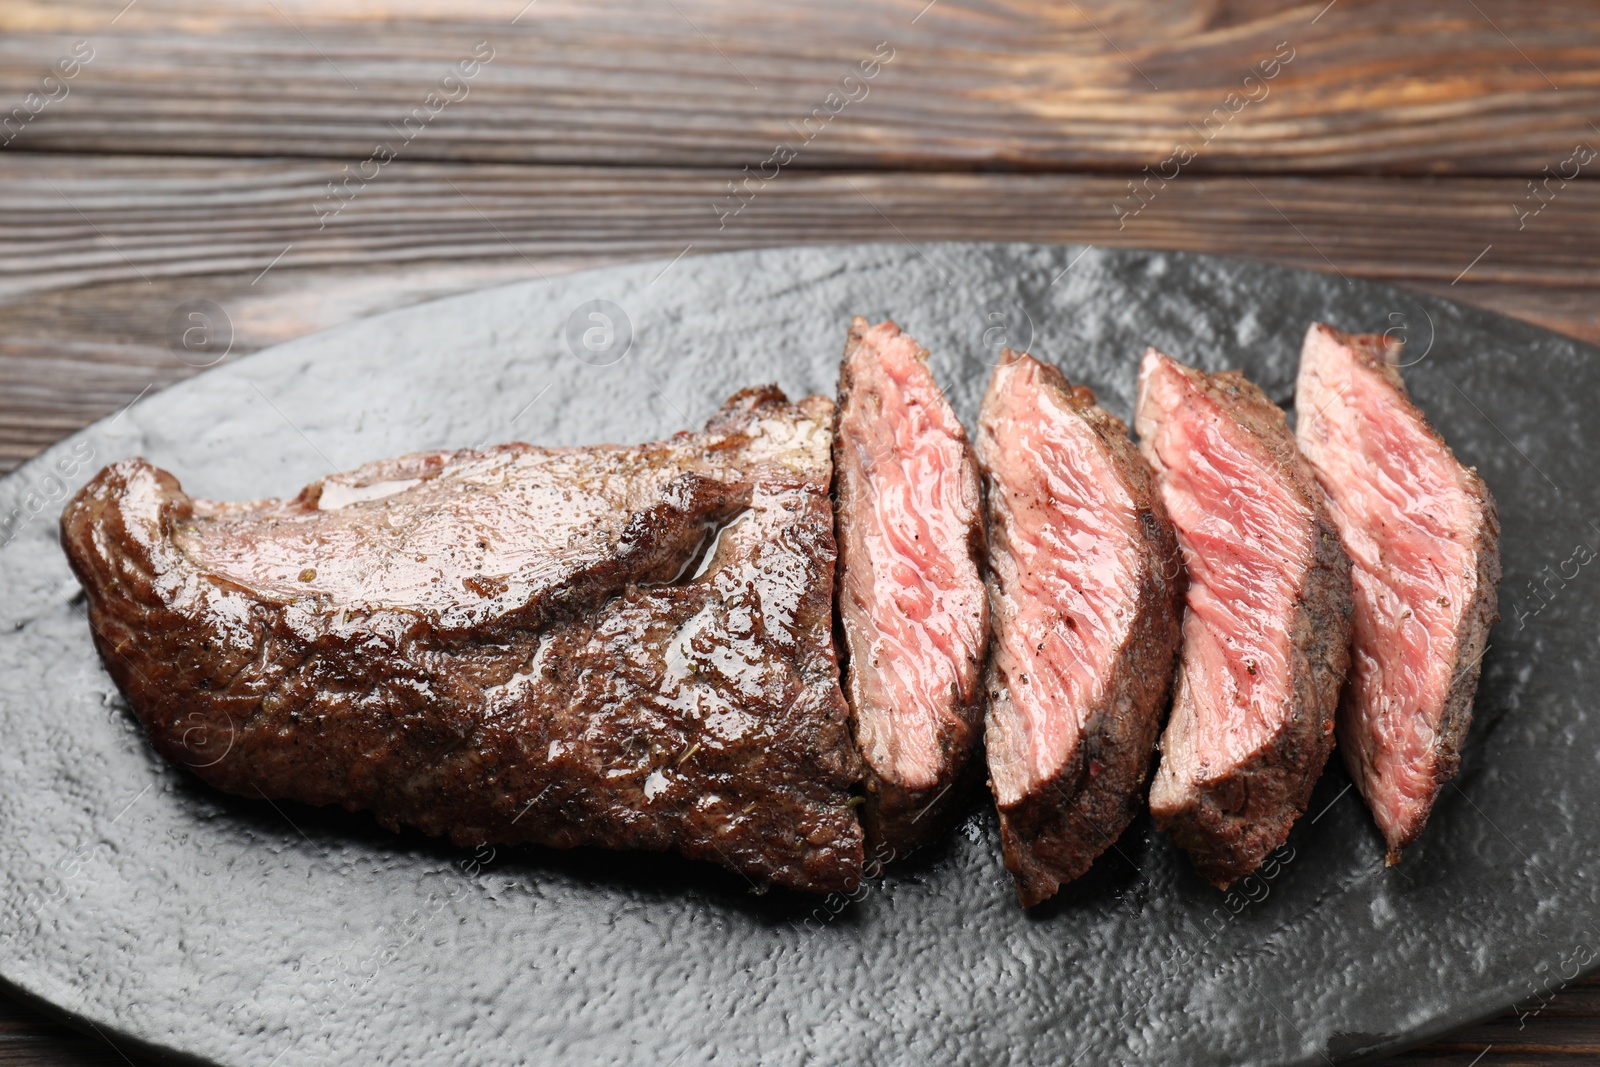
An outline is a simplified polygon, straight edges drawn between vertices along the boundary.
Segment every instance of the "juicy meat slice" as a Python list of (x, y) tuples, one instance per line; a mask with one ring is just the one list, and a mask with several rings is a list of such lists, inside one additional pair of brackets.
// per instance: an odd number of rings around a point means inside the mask
[(1490, 624), (1496, 619), (1499, 523), (1494, 499), (1476, 471), (1462, 466), (1409, 397), (1397, 368), (1401, 346), (1380, 335), (1349, 335), (1314, 323), (1305, 337), (1297, 386), (1298, 440), (1330, 499), (1330, 509), (1353, 563), (1354, 625), (1351, 675), (1338, 715), (1339, 748), (1386, 841), (1390, 865), (1421, 832), (1440, 788), (1457, 773)]
[(830, 498), (833, 402), (817, 396), (793, 405), (772, 388), (739, 393), (703, 431), (636, 448), (540, 449), (521, 444), (389, 460), (312, 484), (293, 500), (224, 505), (186, 497), (173, 477), (138, 459), (106, 467), (62, 514), (63, 545), (87, 593), (93, 633), (107, 667), (160, 752), (228, 792), (371, 810), (385, 827), (410, 826), (466, 844), (514, 842), (667, 850), (721, 864), (756, 880), (816, 892), (856, 886), (864, 857), (850, 789), (860, 779), (832, 642), (834, 539)]
[(1169, 693), (1179, 638), (1183, 580), (1177, 541), (1150, 468), (1127, 436), (1126, 425), (1097, 405), (1090, 389), (1071, 386), (1058, 369), (1007, 350), (992, 377), (979, 419), (978, 451), (986, 479), (989, 529), (989, 594), (994, 627), (986, 734), (990, 778), (999, 811), (1005, 861), (1024, 906), (1039, 903), (1085, 871), (1115, 841), (1138, 810)]
[(977, 467), (966, 433), (927, 367), (928, 353), (890, 321), (872, 327), (859, 316), (851, 324), (840, 375), (838, 429), (834, 445), (840, 573), (839, 610), (848, 657), (847, 687), (857, 744), (866, 764), (866, 799), (861, 816), (871, 847), (890, 856), (903, 854), (939, 832), (966, 794), (958, 786), (978, 740), (981, 717), (981, 671), (988, 638), (988, 613), (982, 574), (983, 531)]
[(1158, 473), (1162, 497), (1177, 529), (1189, 580), (1176, 694), (1149, 803), (1158, 827), (1189, 852), (1202, 876), (1221, 888), (1252, 871), (1284, 840), (1306, 804), (1333, 746), (1335, 707), (1348, 666), (1351, 617), (1350, 565), (1312, 470), (1295, 445), (1282, 411), (1237, 371), (1206, 375), (1151, 349), (1142, 363), (1136, 424), (1143, 449)]

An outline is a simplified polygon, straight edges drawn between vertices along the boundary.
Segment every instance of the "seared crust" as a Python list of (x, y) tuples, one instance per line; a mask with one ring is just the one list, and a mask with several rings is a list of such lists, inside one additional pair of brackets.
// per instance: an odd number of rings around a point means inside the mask
[[(938, 740), (940, 752), (938, 780), (928, 788), (910, 788), (887, 768), (879, 769), (863, 754), (864, 799), (859, 813), (870, 851), (884, 861), (902, 856), (940, 836), (963, 809), (980, 777), (981, 761), (973, 759), (982, 726), (983, 706), (981, 678), (987, 646), (988, 622), (985, 618), (980, 631), (984, 639), (969, 665), (971, 700), (964, 700), (954, 689), (946, 699), (955, 721), (944, 725)], [(849, 565), (847, 554), (857, 516), (870, 506), (864, 479), (854, 476), (857, 466), (848, 454), (847, 425), (857, 402), (863, 402), (852, 361), (871, 324), (857, 315), (850, 325), (838, 383), (839, 428), (834, 437), (835, 512), (841, 571)], [(840, 625), (846, 629), (840, 640), (853, 725), (859, 734), (859, 720), (867, 700), (849, 657), (852, 641), (841, 602)], [(977, 574), (982, 575), (987, 551), (981, 510), (966, 527), (966, 552)], [(977, 465), (964, 429), (956, 425), (964, 451), (962, 472), (974, 500), (982, 499)], [(846, 579), (837, 582), (839, 597), (846, 595)], [(923, 348), (920, 356), (925, 364), (929, 354)]]
[[(1459, 771), (1462, 747), (1472, 722), (1474, 702), (1490, 629), (1499, 618), (1497, 589), (1503, 573), (1498, 549), (1500, 529), (1496, 501), (1476, 470), (1468, 470), (1481, 506), (1482, 524), (1476, 543), (1477, 587), (1457, 635), (1457, 650), (1451, 684), (1435, 739), (1436, 760), (1431, 774), (1433, 789), (1426, 811), (1430, 812), (1438, 793)], [(1427, 823), (1426, 812), (1397, 836), (1387, 839), (1386, 865), (1398, 864), (1403, 849), (1414, 843)], [(1347, 767), (1355, 757), (1347, 755)]]
[[(1474, 702), (1489, 631), (1499, 618), (1497, 592), (1502, 573), (1499, 551), (1500, 524), (1495, 498), (1476, 470), (1459, 465), (1470, 498), (1477, 504), (1479, 519), (1473, 550), (1476, 563), (1476, 585), (1456, 633), (1456, 653), (1451, 675), (1452, 679), (1439, 721), (1433, 729), (1434, 762), (1429, 770), (1431, 791), (1418, 816), (1393, 833), (1385, 827), (1386, 865), (1398, 864), (1403, 850), (1419, 837), (1439, 791), (1458, 774), (1462, 747), (1471, 725)], [(1452, 458), (1455, 454), (1411, 398), (1398, 367), (1402, 344), (1384, 334), (1348, 334), (1319, 323), (1311, 328), (1350, 348), (1364, 367), (1372, 371), (1394, 390), (1396, 403)], [(1368, 741), (1351, 727), (1352, 716), (1341, 714), (1338, 732), (1340, 749), (1353, 782), (1366, 795), (1368, 770), (1362, 756)], [(1344, 694), (1346, 703), (1356, 699), (1351, 687)]]
[[(828, 493), (833, 402), (817, 397), (792, 405), (772, 387), (738, 394), (704, 432), (649, 446), (693, 477), (670, 481), (657, 508), (658, 538), (634, 559), (623, 535), (608, 538), (589, 580), (545, 598), (535, 628), (498, 621), (446, 631), (427, 613), (388, 609), (360, 610), (310, 597), (287, 600), (218, 576), (192, 554), (207, 542), (209, 515), (262, 511), (316, 522), (293, 503), (213, 506), (187, 498), (174, 478), (139, 459), (106, 467), (62, 514), (62, 543), (88, 595), (93, 639), (159, 752), (227, 792), (370, 810), (386, 828), (409, 825), (466, 845), (500, 841), (677, 851), (731, 868), (754, 880), (823, 893), (854, 888), (862, 871), (862, 837), (849, 797), (859, 774), (831, 640), (833, 531)], [(661, 546), (703, 541), (706, 521), (730, 517), (685, 488), (715, 481), (749, 511), (727, 528), (703, 576), (683, 581), (684, 553), (664, 568)], [(698, 525), (694, 542), (677, 526)]]
[(863, 781), (866, 791), (859, 813), (866, 839), (867, 855), (880, 863), (889, 863), (934, 840), (949, 830), (982, 779), (981, 761), (971, 758), (971, 753), (946, 749), (952, 771), (950, 778), (936, 787), (920, 790), (902, 787), (880, 776), (864, 761)]
[[(1242, 425), (1271, 458), (1296, 497), (1312, 513), (1312, 561), (1303, 578), (1290, 628), (1290, 668), (1292, 684), (1289, 712), (1274, 737), (1245, 762), (1176, 796), (1152, 796), (1152, 812), (1158, 828), (1189, 853), (1203, 878), (1222, 889), (1251, 872), (1284, 841), (1305, 808), (1334, 745), (1334, 725), (1340, 690), (1349, 667), (1352, 611), (1350, 563), (1328, 509), (1324, 493), (1288, 429), (1285, 413), (1238, 371), (1207, 374), (1186, 368), (1210, 398)], [(1174, 710), (1193, 701), (1187, 677), (1180, 671)], [(1162, 740), (1164, 757), (1174, 740), (1170, 731)]]
[[(1092, 389), (1072, 385), (1056, 367), (1041, 363), (1043, 383), (1094, 430), (1105, 456), (1138, 513), (1139, 561), (1133, 620), (1122, 645), (1116, 649), (1101, 699), (1088, 709), (1081, 739), (1071, 759), (1052, 777), (1012, 806), (998, 806), (1005, 867), (1013, 874), (1020, 903), (1030, 907), (1053, 897), (1061, 886), (1085, 874), (1103, 852), (1112, 847), (1142, 806), (1158, 737), (1164, 723), (1179, 648), (1185, 579), (1177, 537), (1157, 490), (1154, 472), (1129, 438), (1126, 424), (1098, 405)], [(992, 701), (1000, 699), (1004, 682), (992, 660), (987, 682)], [(990, 573), (990, 601), (997, 606), (1002, 593)], [(1002, 354), (1002, 367), (1020, 357), (1008, 351)], [(1001, 522), (997, 511), (990, 508), (989, 523)]]

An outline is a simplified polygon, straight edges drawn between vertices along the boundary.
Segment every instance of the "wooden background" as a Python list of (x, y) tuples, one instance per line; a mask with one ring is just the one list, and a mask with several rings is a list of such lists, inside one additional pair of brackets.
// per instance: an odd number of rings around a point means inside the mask
[[(1596, 343), (1600, 334), (1600, 6), (1573, 0), (1415, 0), (1408, 2), (1221, 0), (829, 0), (780, 6), (705, 0), (195, 0), (0, 0), (0, 471), (11, 469), (52, 441), (227, 352), (227, 360), (322, 327), (449, 293), (619, 261), (767, 245), (874, 240), (1024, 239), (1212, 251), (1380, 280), (1481, 305)], [(1589, 981), (1393, 1061), (1466, 1067), (1600, 1062), (1600, 982)], [(122, 1064), (122, 1052), (0, 999), (0, 1065)], [(183, 346), (181, 309), (203, 299), (221, 307), (201, 353)], [(474, 76), (445, 82), (455, 64), (478, 56)], [(782, 143), (794, 158), (765, 165)]]

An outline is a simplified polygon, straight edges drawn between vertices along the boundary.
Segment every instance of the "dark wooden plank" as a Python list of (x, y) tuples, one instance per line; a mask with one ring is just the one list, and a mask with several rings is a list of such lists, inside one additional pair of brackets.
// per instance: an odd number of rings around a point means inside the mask
[(1600, 975), (1590, 975), (1542, 1004), (1534, 998), (1489, 1021), (1467, 1027), (1444, 1038), (1388, 1059), (1397, 1067), (1576, 1067), (1600, 1062)]
[[(1148, 0), (1026, 4), (981, 0), (834, 0), (756, 7), (719, 0), (502, 0), (468, 6), (449, 0), (253, 0), (92, 0), (58, 4), (35, 0), (0, 6), (0, 121), (15, 106), (38, 113), (0, 136), (14, 150), (335, 157), (356, 164), (386, 142), (404, 159), (760, 168), (780, 143), (796, 151), (795, 165), (810, 167), (1125, 169), (1156, 166), (1187, 145), (1189, 171), (1537, 174), (1567, 158), (1577, 141), (1600, 142), (1600, 21), (1588, 0), (1414, 0)], [(456, 101), (404, 128), (454, 63), (494, 55), (463, 84), (442, 89)], [(58, 57), (76, 73), (60, 83), (41, 83)], [(891, 54), (867, 79), (859, 67)]]
[(140, 1067), (146, 1067), (146, 1062), (137, 1057), (130, 1058), (103, 1037), (81, 1033), (21, 1003), (0, 994), (0, 1067)]
[(697, 171), (392, 163), (321, 230), (311, 208), (337, 165), (312, 161), (73, 157), (24, 153), (0, 160), (0, 468), (9, 469), (38, 449), (150, 388), (176, 382), (216, 356), (216, 346), (192, 353), (173, 343), (173, 316), (190, 301), (212, 300), (226, 312), (232, 336), (228, 359), (327, 326), (452, 292), (609, 262), (766, 245), (871, 240), (930, 242), (948, 239), (1044, 240), (1223, 252), (1388, 281), (1474, 302), (1600, 343), (1600, 183), (1574, 183), (1520, 231), (1512, 207), (1526, 192), (1522, 180), (1335, 179), (1183, 177), (1166, 185), (1138, 215), (1119, 219), (1112, 207), (1131, 202), (1126, 178), (1059, 175), (785, 173), (724, 222), (714, 209), (727, 192), (720, 178)]
[[(1600, 1062), (1600, 976), (1593, 976), (1558, 994), (1539, 1017), (1521, 1022), (1516, 1011), (1468, 1028), (1441, 1040), (1387, 1059), (1397, 1067), (1581, 1067)], [(144, 1067), (146, 1060), (126, 1056), (102, 1037), (82, 1035), (15, 1001), (0, 996), (0, 1067), (106, 1067), (111, 1064)]]

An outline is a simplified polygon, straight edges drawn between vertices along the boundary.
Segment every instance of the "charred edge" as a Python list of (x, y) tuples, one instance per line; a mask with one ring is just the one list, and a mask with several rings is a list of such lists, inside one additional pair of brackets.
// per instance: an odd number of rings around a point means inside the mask
[(783, 409), (790, 405), (789, 397), (774, 383), (743, 389), (731, 396), (706, 424), (703, 431), (709, 434), (729, 433), (741, 434), (748, 429), (750, 420), (760, 417), (771, 409)]
[[(1117, 656), (1107, 688), (1113, 702), (1087, 724), (1076, 758), (1019, 804), (999, 810), (1005, 867), (1014, 875), (1019, 902), (1029, 908), (1052, 898), (1062, 886), (1086, 874), (1098, 858), (1114, 845), (1143, 806), (1156, 756), (1156, 743), (1165, 725), (1176, 680), (1186, 578), (1177, 536), (1158, 494), (1155, 473), (1129, 437), (1127, 425), (1098, 405), (1091, 388), (1073, 385), (1055, 366), (1038, 361), (1042, 383), (1087, 421), (1110, 454), (1112, 465), (1137, 505), (1137, 534), (1141, 542), (1141, 579), (1135, 606), (1135, 622)], [(1007, 363), (1030, 358), (1007, 352)], [(988, 482), (984, 481), (986, 515)]]
[(1414, 844), (1425, 828), (1439, 793), (1459, 772), (1464, 744), (1473, 719), (1473, 709), (1490, 629), (1499, 618), (1497, 589), (1502, 576), (1499, 548), (1500, 528), (1497, 505), (1486, 484), (1475, 472), (1468, 472), (1482, 498), (1482, 524), (1477, 547), (1477, 585), (1470, 610), (1463, 616), (1452, 678), (1439, 723), (1435, 745), (1435, 759), (1427, 801), (1419, 816), (1394, 835), (1386, 834), (1386, 867), (1399, 864), (1404, 850)]
[[(884, 850), (897, 857), (903, 857), (943, 836), (960, 816), (977, 790), (983, 777), (983, 761), (974, 736), (969, 745), (946, 736), (944, 764), (950, 771), (947, 781), (926, 789), (909, 789), (882, 778), (868, 765), (866, 771), (864, 801), (859, 810), (869, 849)], [(972, 715), (974, 709), (968, 708), (963, 714)]]
[(1292, 628), (1291, 712), (1272, 741), (1224, 777), (1193, 787), (1185, 802), (1169, 810), (1152, 810), (1158, 829), (1189, 853), (1199, 874), (1221, 890), (1253, 871), (1285, 839), (1304, 810), (1334, 745), (1334, 723), (1341, 690), (1348, 671), (1353, 610), (1350, 563), (1313, 471), (1288, 432), (1286, 414), (1238, 370), (1210, 374), (1182, 368), (1263, 450), (1311, 513), (1312, 561), (1300, 589)]
[[(1138, 618), (1107, 690), (1122, 697), (1084, 732), (1083, 761), (1076, 763), (1074, 781), (1059, 776), (1015, 808), (1000, 811), (1006, 864), (1016, 878), (1019, 901), (1029, 907), (1051, 898), (1060, 887), (1082, 876), (1120, 838), (1144, 804), (1156, 756), (1156, 742), (1164, 728), (1175, 682), (1181, 630), (1184, 579), (1175, 534), (1163, 517), (1141, 511), (1154, 521), (1140, 524), (1145, 540), (1145, 575), (1138, 600)], [(1153, 652), (1157, 662), (1134, 662), (1139, 648)]]
[[(836, 559), (833, 633), (843, 692), (849, 706), (852, 743), (856, 743), (863, 774), (858, 815), (868, 846), (875, 853), (901, 858), (944, 834), (965, 806), (982, 776), (982, 681), (989, 653), (986, 626), (978, 661), (979, 697), (975, 704), (953, 708), (968, 728), (948, 731), (941, 737), (942, 755), (940, 765), (949, 771), (948, 780), (927, 789), (909, 789), (878, 774), (858, 747), (859, 715), (849, 685), (850, 654), (841, 599), (844, 593)], [(852, 358), (873, 327), (864, 316), (853, 317), (840, 367), (836, 404), (841, 424), (856, 384)], [(845, 543), (846, 512), (850, 503), (840, 474), (847, 445), (836, 431), (832, 449), (833, 467), (830, 497), (834, 508), (836, 544)], [(986, 576), (985, 522), (970, 524), (966, 548), (981, 580)], [(983, 514), (984, 482), (977, 476), (979, 515)], [(919, 358), (925, 363), (931, 358), (928, 350), (919, 346)], [(965, 426), (960, 427), (960, 439), (971, 448)]]
[[(1302, 610), (1294, 625), (1295, 654), (1304, 664), (1295, 670), (1294, 710), (1273, 741), (1227, 777), (1199, 789), (1184, 808), (1155, 815), (1159, 828), (1192, 855), (1197, 871), (1220, 890), (1255, 870), (1272, 851), (1282, 845), (1305, 809), (1334, 745), (1334, 717), (1348, 667), (1351, 618), (1350, 565), (1330, 518), (1318, 511), (1314, 531), (1316, 554), (1301, 595)], [(1322, 607), (1315, 615), (1305, 609), (1307, 601)]]

